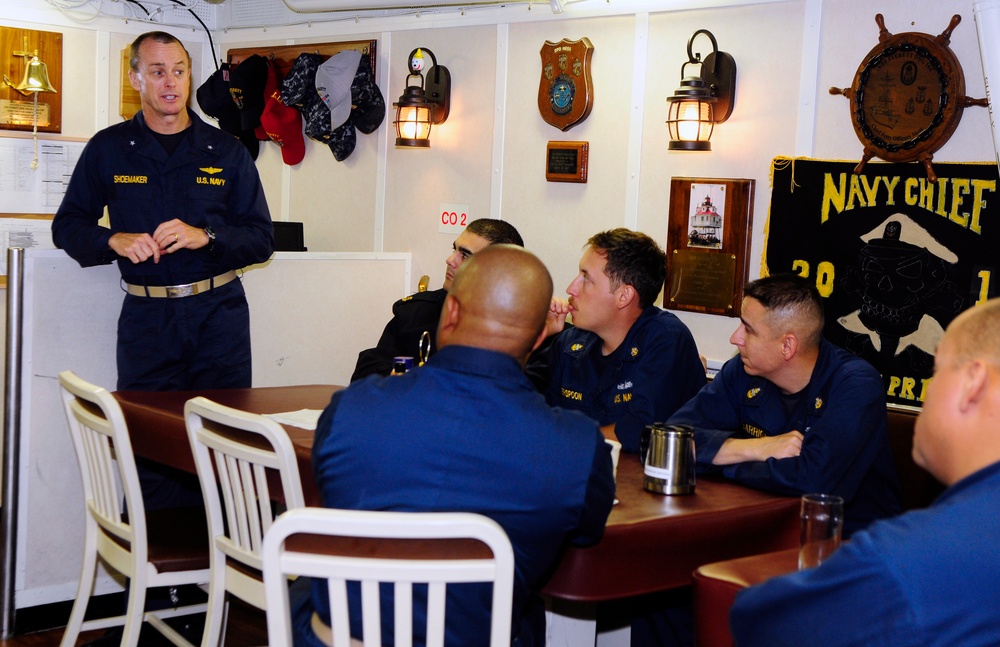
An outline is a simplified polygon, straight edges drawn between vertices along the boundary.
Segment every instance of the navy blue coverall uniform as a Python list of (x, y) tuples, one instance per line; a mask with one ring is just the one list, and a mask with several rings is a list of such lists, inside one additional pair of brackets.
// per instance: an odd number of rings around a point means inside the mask
[(878, 519), (893, 516), (901, 511), (898, 482), (888, 442), (885, 398), (881, 376), (868, 362), (823, 339), (813, 373), (790, 415), (786, 415), (780, 389), (766, 378), (747, 375), (739, 356), (729, 359), (715, 379), (668, 421), (694, 426), (699, 471), (721, 471), (711, 463), (725, 439), (776, 436), (796, 430), (804, 435), (799, 457), (739, 463), (720, 468), (724, 476), (754, 488), (789, 495), (817, 492), (838, 495), (845, 499), (844, 537)]
[[(170, 156), (147, 127), (141, 111), (130, 120), (97, 132), (82, 152), (52, 226), (53, 241), (84, 267), (118, 262), (124, 283), (142, 286), (173, 286), (198, 282), (269, 259), (274, 247), (273, 227), (256, 167), (239, 140), (209, 125), (189, 110), (191, 124), (175, 151)], [(234, 280), (218, 288), (184, 298), (158, 298), (126, 294), (118, 322), (117, 366), (119, 390), (189, 390), (203, 388), (243, 388), (251, 386), (249, 312), (241, 281)], [(176, 218), (195, 228), (211, 227), (216, 236), (215, 243), (196, 250), (182, 249), (139, 264), (117, 255), (108, 245), (113, 233), (153, 233), (159, 224)], [(106, 205), (110, 228), (98, 225)]]
[(582, 411), (603, 426), (614, 423), (616, 435), (625, 452), (638, 452), (641, 432), (649, 424), (667, 419), (705, 385), (706, 379), (694, 339), (686, 326), (673, 313), (649, 305), (633, 324), (622, 343), (607, 357), (601, 356), (602, 340), (594, 333), (577, 328), (567, 328), (555, 336), (546, 352), (536, 352), (529, 363), (529, 373), (545, 395), (549, 405)]

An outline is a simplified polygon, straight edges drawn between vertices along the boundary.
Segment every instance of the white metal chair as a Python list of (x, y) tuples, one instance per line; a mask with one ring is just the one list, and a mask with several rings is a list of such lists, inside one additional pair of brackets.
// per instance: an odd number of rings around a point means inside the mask
[(227, 592), (262, 610), (266, 608), (260, 551), (264, 537), (277, 514), (268, 482), (268, 471), (279, 478), (286, 509), (303, 508), (304, 501), (300, 476), (292, 443), (284, 429), (276, 422), (263, 416), (224, 406), (203, 397), (196, 397), (185, 404), (185, 421), (206, 505), (211, 543), (211, 576), (209, 588), (209, 601), (203, 647), (222, 645), (226, 620), (225, 603)]
[[(144, 612), (147, 589), (206, 583), (209, 579), (209, 560), (204, 513), (186, 509), (145, 512), (132, 448), (122, 412), (116, 400), (108, 391), (83, 380), (70, 371), (59, 373), (60, 388), (73, 443), (80, 467), (86, 511), (85, 518), (84, 559), (77, 597), (61, 643), (63, 647), (74, 646), (80, 631), (124, 625), (122, 646), (136, 646), (143, 622), (147, 622), (176, 645), (191, 646), (189, 642), (162, 620), (169, 617), (205, 612), (206, 604)], [(125, 616), (83, 621), (93, 587), (99, 558), (130, 580), (127, 609)]]
[[(287, 579), (290, 574), (328, 580), (332, 630), (329, 643), (334, 647), (361, 644), (350, 638), (347, 582), (361, 582), (364, 647), (381, 647), (381, 619), (379, 583), (394, 583), (396, 647), (409, 647), (412, 634), (412, 586), (423, 583), (428, 585), (426, 646), (441, 647), (444, 643), (446, 585), (450, 583), (493, 582), (490, 628), (491, 646), (510, 646), (514, 564), (513, 549), (504, 531), (494, 520), (474, 513), (433, 513), (379, 512), (306, 508), (282, 514), (265, 538), (263, 553), (269, 640), (271, 645), (292, 645), (291, 624)], [(388, 540), (411, 539), (423, 540), (416, 552), (425, 552), (438, 540), (473, 539), (479, 552), (455, 559), (453, 542), (439, 546), (439, 555), (429, 558), (425, 554), (402, 557), (403, 546), (384, 543)]]

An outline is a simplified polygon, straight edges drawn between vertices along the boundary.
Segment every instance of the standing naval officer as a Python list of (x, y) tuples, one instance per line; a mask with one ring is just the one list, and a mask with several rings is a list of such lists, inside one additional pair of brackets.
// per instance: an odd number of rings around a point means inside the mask
[[(131, 45), (129, 80), (140, 95), (141, 111), (129, 120), (95, 133), (82, 153), (52, 225), (53, 241), (84, 267), (117, 262), (126, 292), (117, 327), (117, 389), (147, 391), (251, 387), (251, 361), (249, 311), (243, 287), (234, 270), (269, 259), (274, 247), (271, 219), (256, 167), (239, 139), (207, 124), (188, 108), (191, 79), (191, 58), (183, 44), (172, 35), (159, 31), (141, 34)], [(154, 475), (162, 470), (147, 463), (139, 466), (147, 510), (201, 501), (200, 489), (194, 477), (181, 487), (178, 474)], [(109, 227), (98, 225), (107, 206)]]

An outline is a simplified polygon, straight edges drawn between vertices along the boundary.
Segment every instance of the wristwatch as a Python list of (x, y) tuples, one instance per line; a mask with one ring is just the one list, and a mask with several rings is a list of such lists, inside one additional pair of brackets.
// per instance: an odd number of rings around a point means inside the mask
[(216, 235), (211, 227), (205, 227), (204, 231), (208, 237), (209, 240), (208, 245), (208, 252), (211, 253), (213, 252), (216, 241)]

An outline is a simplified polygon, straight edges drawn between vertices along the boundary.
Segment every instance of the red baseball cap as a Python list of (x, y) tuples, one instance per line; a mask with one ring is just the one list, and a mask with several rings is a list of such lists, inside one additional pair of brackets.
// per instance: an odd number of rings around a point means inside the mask
[(279, 85), (274, 62), (268, 66), (268, 74), (264, 92), (265, 100), (264, 108), (260, 118), (261, 126), (266, 132), (270, 139), (281, 147), (283, 162), (288, 165), (295, 165), (303, 160), (305, 153), (305, 148), (301, 113), (298, 109), (284, 104), (281, 99)]

